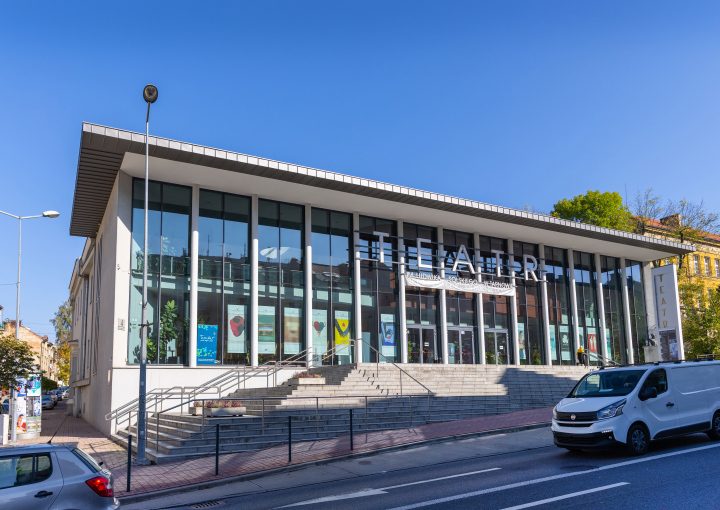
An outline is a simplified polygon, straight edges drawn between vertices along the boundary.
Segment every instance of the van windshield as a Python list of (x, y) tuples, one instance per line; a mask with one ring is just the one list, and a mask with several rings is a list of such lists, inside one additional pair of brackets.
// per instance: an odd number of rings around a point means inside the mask
[(580, 381), (570, 393), (569, 398), (576, 398), (580, 397), (585, 398), (624, 396), (630, 393), (635, 387), (646, 370), (610, 370), (597, 373), (588, 374)]

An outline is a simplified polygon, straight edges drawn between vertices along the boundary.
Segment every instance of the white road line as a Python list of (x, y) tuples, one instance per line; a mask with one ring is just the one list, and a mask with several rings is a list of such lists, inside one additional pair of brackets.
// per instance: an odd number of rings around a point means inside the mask
[(519, 510), (528, 508), (575, 497), (588, 494), (619, 487), (630, 484), (626, 482), (621, 483), (617, 483), (583, 491), (576, 492), (552, 498), (550, 498), (533, 502), (506, 508), (501, 510)]
[(583, 475), (597, 472), (661, 459), (716, 448), (720, 448), (720, 442), (715, 444), (674, 452), (631, 460), (588, 470), (545, 477), (472, 492), (404, 506), (396, 507), (390, 510), (411, 510), (424, 507), (477, 496), (540, 483)]
[(437, 481), (450, 479), (460, 477), (500, 470), (502, 468), (491, 468), (478, 471), (464, 473), (442, 477), (428, 480), (425, 480), (387, 487), (379, 489), (377, 490), (386, 490), (409, 486), (420, 484), (428, 483)]

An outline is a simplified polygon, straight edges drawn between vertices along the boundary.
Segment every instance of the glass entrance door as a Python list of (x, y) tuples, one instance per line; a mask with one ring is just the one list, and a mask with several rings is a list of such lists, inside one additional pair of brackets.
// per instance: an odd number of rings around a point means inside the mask
[(472, 329), (448, 329), (448, 363), (453, 364), (474, 364), (474, 333)]
[(410, 327), (407, 329), (408, 345), (408, 361), (411, 363), (438, 363), (438, 358), (437, 341), (435, 328)]
[(506, 365), (510, 363), (510, 356), (507, 330), (500, 330), (496, 331), (485, 331), (485, 355), (487, 364)]

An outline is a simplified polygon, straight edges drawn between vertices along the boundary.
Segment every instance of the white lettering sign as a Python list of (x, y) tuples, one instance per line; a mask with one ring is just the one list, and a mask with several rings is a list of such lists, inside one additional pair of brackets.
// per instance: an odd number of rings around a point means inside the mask
[(662, 360), (666, 361), (684, 359), (684, 352), (681, 317), (680, 313), (676, 266), (672, 264), (651, 269), (657, 316), (657, 324), (655, 328), (657, 335), (655, 340), (660, 350)]
[(453, 277), (442, 278), (437, 275), (409, 272), (404, 275), (406, 286), (451, 290), (454, 291), (496, 295), (511, 296), (515, 296), (515, 290), (514, 286), (508, 283), (495, 282), (491, 281), (480, 281), (473, 279)]

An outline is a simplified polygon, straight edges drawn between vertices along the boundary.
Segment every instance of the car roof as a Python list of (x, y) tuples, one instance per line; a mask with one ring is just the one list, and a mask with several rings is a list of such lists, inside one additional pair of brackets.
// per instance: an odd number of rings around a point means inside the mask
[(32, 444), (0, 447), (0, 456), (16, 454), (25, 454), (34, 453), (40, 451), (48, 451), (62, 449), (71, 450), (73, 447), (60, 444), (51, 444), (44, 443), (40, 444)]

